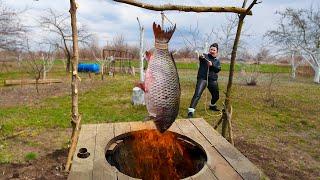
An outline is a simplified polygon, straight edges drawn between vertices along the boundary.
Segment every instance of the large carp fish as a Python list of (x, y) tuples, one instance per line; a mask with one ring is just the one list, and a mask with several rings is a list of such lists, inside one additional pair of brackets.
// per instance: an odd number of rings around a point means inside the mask
[(153, 30), (155, 38), (155, 47), (151, 50), (146, 52), (146, 58), (148, 62), (148, 65), (145, 76), (145, 81), (141, 85), (141, 86), (145, 93), (145, 97), (146, 105), (149, 115), (149, 119), (152, 119), (154, 122), (158, 131), (162, 133), (166, 131), (172, 124), (175, 120), (178, 114), (179, 109), (181, 89), (180, 88), (179, 78), (176, 65), (174, 60), (172, 54), (170, 54), (168, 48), (168, 44), (177, 26), (174, 26), (165, 30), (161, 29), (160, 25), (153, 23)]

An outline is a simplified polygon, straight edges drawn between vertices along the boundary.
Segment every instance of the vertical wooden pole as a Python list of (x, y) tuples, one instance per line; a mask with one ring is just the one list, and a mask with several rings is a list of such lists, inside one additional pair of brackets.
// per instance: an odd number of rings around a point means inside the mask
[[(231, 57), (230, 68), (229, 73), (229, 77), (226, 94), (225, 105), (222, 118), (222, 136), (226, 138), (226, 133), (228, 127), (229, 129), (230, 142), (234, 145), (233, 138), (231, 121), (232, 117), (232, 113), (231, 98), (232, 86), (234, 71), (236, 56), (238, 46), (245, 17), (246, 17), (247, 14), (242, 14), (240, 15), (239, 16), (239, 20), (236, 35), (233, 46)], [(253, 0), (253, 1), (247, 9), (248, 13), (256, 3), (257, 5), (257, 0)], [(242, 7), (243, 8), (246, 6), (247, 0), (244, 0)]]
[(137, 19), (139, 26), (140, 35), (139, 39), (140, 41), (139, 45), (140, 51), (139, 51), (140, 67), (140, 82), (143, 82), (144, 80), (144, 55), (143, 57), (144, 45), (143, 43), (144, 39), (144, 28), (140, 23), (139, 19), (137, 17)]
[(78, 69), (79, 52), (78, 43), (78, 37), (77, 20), (76, 13), (78, 6), (75, 0), (70, 0), (70, 9), (69, 11), (71, 15), (71, 22), (72, 32), (73, 46), (72, 67), (72, 79), (71, 83), (72, 103), (72, 115), (71, 122), (72, 128), (71, 145), (69, 151), (65, 169), (67, 171), (69, 171), (71, 166), (72, 158), (76, 148), (77, 143), (80, 130), (80, 123), (81, 119), (79, 115), (78, 106), (78, 82), (79, 84)]
[(222, 136), (225, 137), (226, 137), (226, 131), (228, 120), (228, 119), (230, 112), (229, 112), (231, 109), (231, 95), (232, 89), (231, 91), (233, 80), (234, 70), (236, 55), (239, 42), (243, 24), (244, 18), (239, 18), (239, 22), (238, 24), (237, 31), (235, 39), (231, 56), (230, 68), (229, 72), (229, 76), (226, 94), (225, 105), (225, 109), (224, 113), (226, 113), (224, 117), (228, 117), (227, 118), (223, 120), (222, 125)]

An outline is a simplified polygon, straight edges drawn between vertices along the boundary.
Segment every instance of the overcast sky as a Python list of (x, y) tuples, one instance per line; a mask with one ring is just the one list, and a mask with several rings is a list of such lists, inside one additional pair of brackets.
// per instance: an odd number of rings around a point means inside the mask
[[(153, 44), (152, 25), (153, 21), (160, 23), (161, 19), (160, 12), (151, 11), (128, 5), (114, 2), (110, 0), (78, 0), (79, 5), (78, 14), (78, 19), (81, 24), (86, 24), (89, 28), (91, 32), (95, 33), (98, 38), (101, 45), (111, 40), (117, 34), (124, 34), (126, 41), (130, 44), (139, 44), (139, 33), (138, 24), (136, 18), (139, 17), (140, 21), (146, 30), (146, 42), (149, 47)], [(319, 6), (319, 1), (315, 0), (264, 0), (261, 4), (256, 5), (253, 9), (253, 16), (248, 16), (245, 20), (245, 29), (254, 35), (254, 36), (247, 40), (249, 49), (256, 51), (259, 46), (263, 43), (263, 35), (266, 31), (276, 27), (278, 17), (274, 12), (283, 10), (288, 7), (293, 8), (308, 8), (313, 4)], [(164, 12), (170, 20), (176, 24), (179, 31), (175, 33), (170, 44), (177, 47), (184, 45), (184, 39), (188, 38), (188, 33), (186, 33), (190, 26), (194, 27), (197, 21), (202, 33), (210, 32), (212, 28), (217, 27), (226, 22), (226, 14), (218, 13), (190, 13), (174, 11)], [(24, 23), (31, 25), (35, 25), (35, 20), (41, 13), (43, 9), (52, 8), (59, 11), (68, 13), (70, 0), (41, 0), (37, 1), (31, 0), (2, 0), (8, 6), (17, 9), (31, 8), (24, 14)], [(144, 0), (144, 2), (153, 2), (159, 4), (169, 2), (176, 4), (187, 5), (191, 5), (234, 6), (241, 6), (243, 0), (188, 0), (177, 0), (173, 1), (157, 0), (148, 1)]]

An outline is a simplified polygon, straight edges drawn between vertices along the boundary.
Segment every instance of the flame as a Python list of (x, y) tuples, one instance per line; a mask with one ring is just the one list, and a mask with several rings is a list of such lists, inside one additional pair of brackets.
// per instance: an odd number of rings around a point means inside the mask
[(124, 173), (137, 178), (158, 180), (167, 179), (180, 179), (185, 177), (190, 176), (190, 172), (194, 172), (195, 166), (187, 151), (186, 147), (181, 140), (179, 140), (175, 134), (168, 131), (164, 133), (160, 133), (155, 130), (144, 130), (140, 131), (132, 132), (132, 139), (126, 143), (127, 148), (125, 148), (131, 152), (122, 152), (121, 155), (127, 157), (122, 157), (124, 161), (126, 161), (125, 165), (121, 165)]

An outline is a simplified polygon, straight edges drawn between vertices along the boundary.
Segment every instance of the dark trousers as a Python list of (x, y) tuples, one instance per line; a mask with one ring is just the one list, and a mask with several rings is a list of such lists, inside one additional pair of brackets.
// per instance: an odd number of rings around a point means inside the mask
[(208, 87), (207, 84), (207, 80), (202, 79), (198, 79), (197, 82), (196, 88), (190, 105), (190, 108), (194, 108), (195, 109), (202, 94), (206, 87), (206, 85), (208, 89), (211, 94), (212, 98), (211, 100), (211, 104), (213, 105), (218, 101), (219, 97), (219, 91), (218, 82), (213, 80), (208, 79)]

